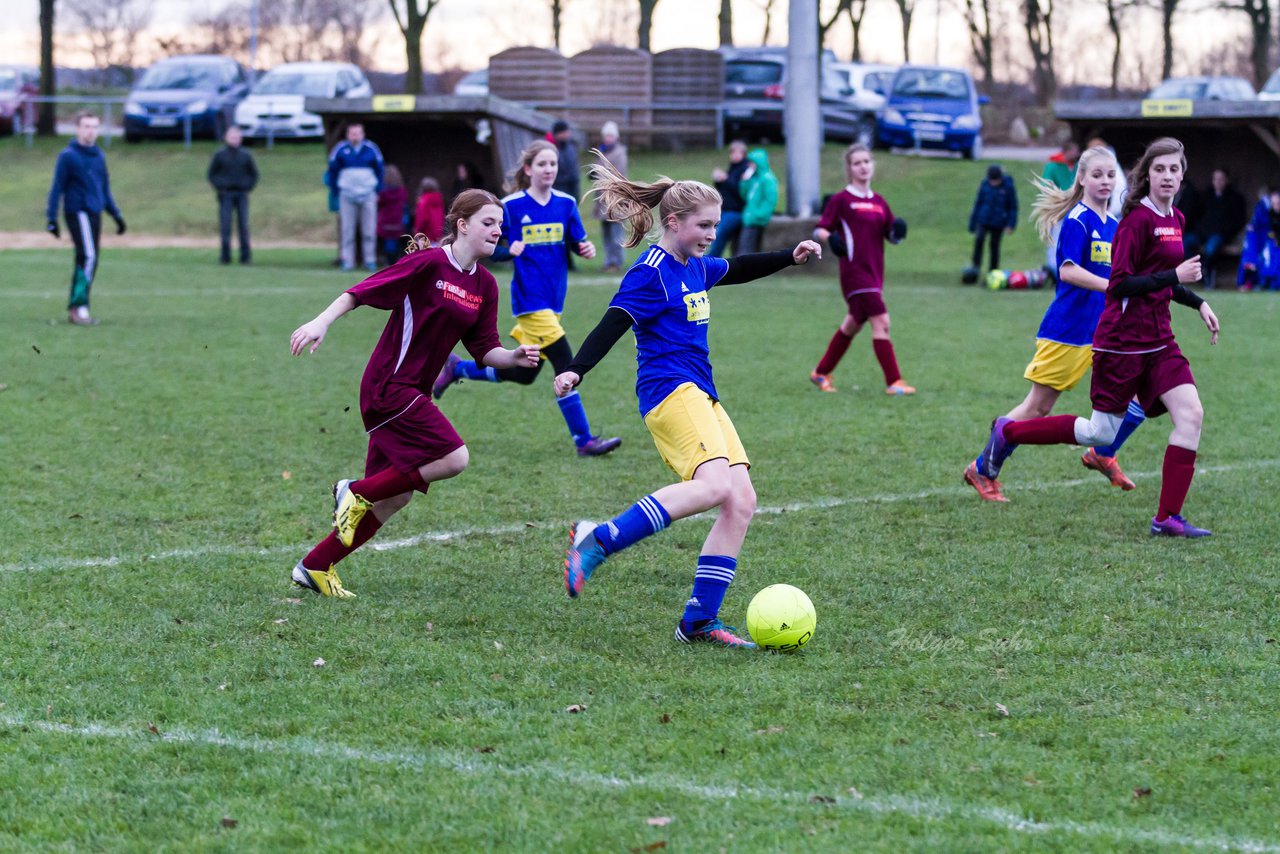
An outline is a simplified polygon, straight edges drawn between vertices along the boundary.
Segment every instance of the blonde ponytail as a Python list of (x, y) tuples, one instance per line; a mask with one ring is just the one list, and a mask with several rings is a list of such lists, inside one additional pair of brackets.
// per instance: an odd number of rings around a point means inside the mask
[(660, 221), (665, 223), (669, 216), (682, 217), (706, 205), (720, 205), (722, 200), (718, 192), (713, 188), (696, 181), (677, 181), (663, 175), (651, 183), (631, 181), (621, 174), (598, 149), (591, 149), (598, 162), (590, 166), (588, 174), (594, 186), (586, 195), (598, 197), (607, 220), (626, 223), (631, 234), (623, 245), (629, 249), (638, 246), (654, 229), (653, 208), (658, 207)]
[(1101, 147), (1094, 147), (1088, 149), (1080, 156), (1071, 188), (1064, 190), (1040, 176), (1033, 176), (1032, 181), (1039, 193), (1032, 207), (1031, 218), (1042, 240), (1047, 243), (1051, 239), (1053, 230), (1083, 198), (1084, 192), (1082, 178), (1097, 160), (1104, 159), (1115, 165), (1116, 160), (1109, 150)]

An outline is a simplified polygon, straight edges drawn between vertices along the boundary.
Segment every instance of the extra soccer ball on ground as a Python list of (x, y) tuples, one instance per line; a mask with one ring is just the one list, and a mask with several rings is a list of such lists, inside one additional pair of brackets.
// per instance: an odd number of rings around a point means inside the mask
[(812, 602), (802, 590), (788, 584), (774, 584), (759, 591), (749, 604), (747, 612), (747, 628), (753, 641), (762, 649), (775, 652), (791, 653), (803, 647), (811, 638), (816, 625), (816, 614)]

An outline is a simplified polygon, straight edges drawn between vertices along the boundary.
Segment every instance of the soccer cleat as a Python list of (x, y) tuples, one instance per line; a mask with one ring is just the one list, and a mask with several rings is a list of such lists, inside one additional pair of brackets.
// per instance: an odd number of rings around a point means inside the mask
[(886, 387), (886, 394), (895, 396), (914, 395), (917, 388), (907, 385), (903, 380), (899, 379), (893, 383)]
[(728, 648), (739, 649), (757, 649), (757, 644), (739, 637), (735, 633), (737, 629), (722, 623), (719, 618), (687, 624), (683, 619), (676, 624), (675, 639), (684, 644), (709, 643)]
[(87, 326), (96, 325), (100, 322), (97, 318), (93, 318), (90, 314), (87, 306), (78, 306), (68, 310), (68, 322), (74, 325), (78, 325)]
[(1008, 424), (1013, 423), (1013, 419), (1002, 416), (993, 420), (990, 436), (981, 456), (983, 466), (991, 479), (998, 478), (1003, 463), (1008, 457), (1016, 446), (1009, 443), (1004, 439), (1003, 430)]
[(1108, 457), (1097, 454), (1095, 449), (1091, 448), (1082, 456), (1081, 461), (1084, 467), (1097, 471), (1103, 474), (1110, 480), (1111, 484), (1126, 491), (1133, 490), (1135, 486), (1134, 482), (1124, 474), (1114, 457)]
[(1180, 515), (1174, 514), (1162, 521), (1153, 518), (1150, 529), (1151, 536), (1162, 536), (1192, 538), (1197, 538), (1211, 536), (1212, 532), (1206, 529), (1199, 528), (1189, 523)]
[(824, 392), (833, 393), (837, 391), (831, 380), (830, 375), (813, 372), (810, 375), (810, 381), (816, 385), (820, 391)]
[(356, 594), (346, 589), (332, 566), (328, 570), (320, 571), (307, 569), (300, 561), (292, 571), (291, 580), (296, 586), (310, 590), (322, 596), (340, 598), (356, 598)]
[(441, 398), (449, 386), (457, 381), (455, 377), (455, 366), (463, 360), (454, 353), (450, 353), (435, 380), (432, 389), (432, 397), (437, 400)]
[(972, 486), (983, 500), (997, 502), (1006, 502), (1009, 500), (1001, 493), (1001, 485), (997, 479), (985, 477), (977, 469), (976, 461), (971, 461), (964, 471), (963, 477), (965, 482)]
[(351, 547), (353, 543), (355, 532), (364, 516), (372, 507), (372, 503), (351, 491), (350, 486), (353, 480), (340, 480), (333, 485), (334, 501), (334, 519), (333, 526), (339, 539), (344, 546)]
[(579, 521), (572, 525), (570, 531), (571, 544), (566, 555), (564, 580), (566, 591), (571, 598), (577, 598), (586, 582), (592, 574), (606, 559), (605, 551), (594, 534), (596, 524), (586, 521)]
[(603, 438), (599, 437), (591, 437), (584, 445), (577, 447), (577, 454), (582, 457), (602, 456), (607, 454), (619, 447), (622, 441), (620, 437)]

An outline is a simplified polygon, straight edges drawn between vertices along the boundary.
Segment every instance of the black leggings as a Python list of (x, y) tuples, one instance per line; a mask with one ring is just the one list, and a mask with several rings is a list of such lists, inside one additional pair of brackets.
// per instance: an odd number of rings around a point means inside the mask
[[(546, 356), (546, 361), (550, 361), (557, 375), (563, 372), (571, 365), (573, 353), (572, 348), (566, 336), (560, 338), (540, 351)], [(528, 385), (532, 384), (538, 376), (545, 361), (541, 359), (536, 367), (525, 367), (503, 368), (496, 371), (498, 377), (504, 382), (514, 382), (519, 384)]]
[(984, 243), (985, 239), (989, 236), (991, 245), (990, 254), (990, 269), (999, 269), (1000, 243), (1005, 229), (998, 227), (993, 228), (986, 226), (978, 225), (975, 235), (975, 240), (972, 261), (973, 267), (981, 267)]

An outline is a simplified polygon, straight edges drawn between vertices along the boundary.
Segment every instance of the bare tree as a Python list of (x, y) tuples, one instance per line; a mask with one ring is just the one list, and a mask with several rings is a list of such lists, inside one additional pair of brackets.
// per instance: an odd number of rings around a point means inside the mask
[(549, 0), (552, 20), (552, 31), (553, 43), (556, 50), (559, 51), (561, 46), (561, 39), (562, 17), (567, 0)]
[(900, 15), (903, 46), (903, 55), (905, 64), (910, 62), (909, 43), (909, 35), (916, 4), (919, 0), (895, 0)]
[(723, 47), (733, 46), (732, 0), (721, 0), (719, 18), (719, 45)]
[(823, 21), (821, 13), (821, 3), (819, 3), (819, 8), (817, 17), (818, 23), (818, 40), (820, 49), (825, 47), (826, 38), (829, 32), (834, 26), (852, 0), (837, 0), (836, 6), (827, 20)]
[(862, 60), (860, 40), (860, 33), (869, 0), (851, 0), (846, 9), (852, 30), (852, 62), (858, 62)]
[(764, 14), (765, 21), (761, 44), (767, 44), (771, 34), (772, 21), (772, 17), (776, 0), (764, 0), (761, 4), (762, 10)]
[(1110, 90), (1113, 97), (1118, 93), (1123, 41), (1122, 36), (1122, 20), (1124, 13), (1136, 5), (1137, 0), (1103, 0), (1107, 16), (1107, 24), (1114, 43), (1111, 66), (1111, 77)]
[(404, 37), (406, 46), (406, 78), (405, 91), (409, 94), (420, 94), (422, 86), (422, 72), (421, 41), (429, 16), (441, 0), (421, 0), (426, 6), (420, 6), (420, 0), (388, 0), (397, 25)]
[[(994, 0), (964, 0), (964, 13), (969, 34), (970, 43), (975, 61), (982, 70), (984, 84), (990, 86), (994, 81), (994, 35), (992, 27), (991, 13)], [(1110, 4), (1117, 0), (1105, 0)]]
[(1220, 7), (1225, 10), (1242, 12), (1248, 17), (1251, 36), (1250, 55), (1250, 71), (1255, 88), (1261, 88), (1266, 81), (1271, 71), (1269, 59), (1273, 40), (1272, 27), (1272, 12), (1269, 0), (1237, 0), (1237, 2), (1225, 2)]
[(1170, 78), (1172, 71), (1173, 53), (1174, 49), (1172, 29), (1172, 20), (1179, 4), (1180, 0), (1158, 0), (1161, 16), (1161, 31), (1163, 47), (1162, 80)]
[(659, 0), (639, 0), (638, 49), (649, 52), (653, 16), (654, 10)]
[(86, 39), (87, 47), (95, 67), (101, 70), (129, 65), (142, 32), (150, 24), (153, 9), (150, 0), (64, 0), (64, 7), (80, 34)]
[[(40, 0), (39, 17), (41, 36), (41, 65), (40, 94), (44, 97), (54, 97), (55, 91), (54, 41), (55, 0)], [(37, 120), (37, 132), (42, 136), (55, 136), (56, 128), (54, 103), (41, 103)]]
[(1054, 67), (1052, 18), (1054, 7), (1054, 0), (1023, 0), (1024, 25), (1033, 62), (1033, 82), (1037, 103), (1045, 107), (1055, 97), (1057, 85)]

